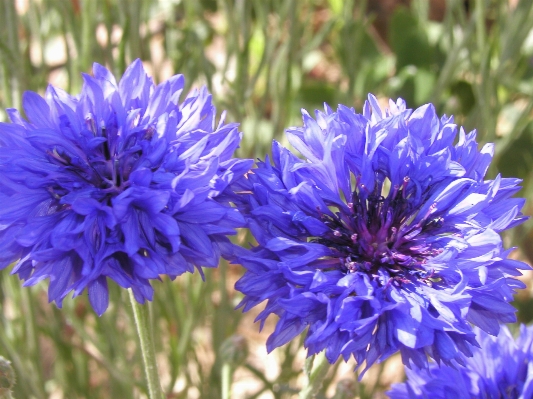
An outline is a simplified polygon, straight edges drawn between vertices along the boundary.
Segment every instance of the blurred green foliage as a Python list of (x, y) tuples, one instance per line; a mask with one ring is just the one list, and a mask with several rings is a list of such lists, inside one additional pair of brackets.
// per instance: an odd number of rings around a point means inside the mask
[[(467, 131), (477, 128), (479, 142), (496, 142), (496, 158), (491, 173), (524, 178), (523, 197), (533, 197), (533, 0), (398, 1), (398, 7), (384, 7), (385, 2), (374, 0), (349, 1), (335, 0), (154, 0), (0, 0), (0, 108), (21, 107), (21, 94), (25, 89), (43, 92), (49, 80), (75, 94), (81, 89), (81, 72), (90, 72), (93, 61), (107, 65), (119, 77), (132, 59), (142, 58), (157, 82), (174, 73), (184, 73), (189, 88), (205, 83), (212, 92), (219, 110), (228, 110), (227, 120), (240, 122), (244, 133), (240, 156), (262, 158), (269, 152), (272, 139), (283, 140), (283, 128), (300, 123), (300, 108), (312, 109), (343, 103), (360, 109), (369, 91), (381, 98), (402, 96), (413, 107), (432, 101), (440, 113), (452, 114)], [(18, 377), (14, 398), (127, 398), (145, 395), (139, 355), (135, 350), (136, 340), (125, 293), (113, 286), (111, 308), (99, 319), (92, 313), (85, 298), (66, 299), (63, 310), (47, 303), (43, 286), (22, 289), (16, 278), (5, 272), (0, 274), (0, 353), (11, 360)], [(239, 299), (231, 288), (240, 271), (223, 263), (218, 270), (208, 272), (204, 282), (195, 274), (156, 284), (156, 295), (150, 307), (156, 331), (161, 332), (157, 343), (163, 383), (168, 398), (220, 398), (222, 361), (217, 357), (221, 344), (230, 336), (256, 331), (250, 319), (233, 310)], [(234, 381), (252, 380), (250, 397), (291, 398), (298, 389), (298, 352), (300, 345), (297, 341), (272, 354), (281, 362), (275, 378), (265, 371), (265, 362), (249, 356)], [(527, 223), (506, 237), (509, 245), (520, 246), (522, 254), (532, 262), (533, 223)], [(517, 304), (523, 321), (533, 320), (528, 293)], [(374, 386), (354, 390), (366, 397), (385, 388), (380, 381)], [(326, 379), (322, 397), (335, 386), (335, 366)], [(527, 206), (526, 213), (533, 214), (532, 205)], [(266, 333), (260, 336), (261, 346), (266, 339)], [(432, 8), (443, 6), (439, 14)]]

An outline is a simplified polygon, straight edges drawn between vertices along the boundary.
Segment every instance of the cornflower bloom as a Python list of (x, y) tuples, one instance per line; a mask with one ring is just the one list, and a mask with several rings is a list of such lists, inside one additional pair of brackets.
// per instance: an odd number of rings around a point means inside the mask
[(400, 384), (394, 384), (391, 391), (387, 393), (391, 399), (423, 399), (427, 398), (442, 399), (525, 399), (533, 397), (533, 327), (527, 327), (521, 324), (519, 337), (515, 340), (505, 325), (497, 337), (491, 336), (481, 330), (476, 329), (477, 337), (482, 349), (474, 349), (472, 358), (464, 358), (465, 367), (438, 366), (432, 362), (428, 370), (407, 370), (408, 382)]
[(389, 109), (382, 110), (374, 96), (370, 95), (361, 115), (341, 104), (336, 112), (326, 106), (324, 112), (316, 111), (316, 120), (303, 110), (303, 126), (287, 130), (288, 141), (305, 159), (298, 157), (277, 142), (273, 142), (272, 155), (244, 178), (234, 183), (235, 201), (246, 218), (258, 245), (249, 250), (235, 248), (233, 262), (242, 264), (247, 271), (235, 286), (244, 296), (240, 305), (245, 312), (266, 300), (266, 306), (257, 318), (263, 324), (272, 312), (280, 318), (267, 341), (269, 351), (288, 342), (307, 329), (304, 344), (310, 356), (324, 350), (328, 361), (333, 363), (341, 356), (346, 360), (352, 356), (359, 366), (366, 361), (365, 369), (399, 351), (405, 364), (426, 367), (429, 357), (446, 364), (462, 361), (461, 353), (470, 356), (477, 343), (470, 322), (491, 334), (498, 334), (500, 322), (513, 322), (515, 310), (508, 302), (512, 300), (514, 289), (524, 287), (515, 277), (528, 265), (508, 258), (510, 250), (504, 250), (499, 233), (523, 221), (520, 211), (525, 200), (510, 197), (519, 190), (519, 179), (497, 177), (493, 180), (484, 180), (495, 147), (488, 143), (479, 150), (475, 131), (467, 134), (453, 123), (453, 117), (438, 118), (431, 103), (410, 111), (402, 99), (389, 102)]
[(73, 96), (49, 85), (44, 98), (33, 92), (24, 93), (23, 105), (27, 121), (14, 109), (7, 110), (12, 123), (0, 123), (0, 268), (17, 262), (12, 271), (25, 281), (25, 287), (49, 278), (48, 298), (59, 306), (70, 291), (75, 297), (87, 289), (91, 305), (99, 316), (108, 308), (108, 278), (124, 288), (131, 288), (138, 303), (153, 299), (153, 289), (149, 281), (163, 275), (174, 277), (203, 267), (216, 267), (228, 237), (244, 220), (237, 210), (229, 206), (223, 195), (225, 188), (249, 169), (251, 161), (231, 158), (242, 137), (236, 124), (224, 124), (223, 118), (215, 125), (216, 112), (206, 88), (193, 91), (180, 103), (185, 81), (182, 75), (176, 75), (156, 87), (138, 59), (130, 65), (118, 84), (108, 69), (95, 63), (93, 69), (94, 77), (85, 74), (81, 95)]

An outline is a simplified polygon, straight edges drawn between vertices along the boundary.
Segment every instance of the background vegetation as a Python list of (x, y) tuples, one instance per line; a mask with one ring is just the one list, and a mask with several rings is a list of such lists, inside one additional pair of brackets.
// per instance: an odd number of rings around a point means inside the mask
[[(81, 72), (90, 72), (93, 61), (105, 64), (119, 77), (132, 60), (140, 57), (157, 82), (179, 72), (185, 75), (188, 87), (206, 84), (213, 94), (219, 110), (228, 110), (227, 120), (241, 122), (244, 139), (239, 156), (264, 158), (273, 139), (284, 141), (283, 128), (300, 123), (300, 108), (321, 108), (324, 101), (333, 106), (343, 103), (360, 109), (369, 91), (381, 99), (402, 97), (413, 107), (432, 101), (440, 113), (452, 114), (467, 131), (477, 128), (479, 142), (496, 142), (496, 158), (490, 173), (524, 178), (522, 196), (533, 197), (533, 0), (350, 0), (156, 0), (0, 0), (0, 120), (5, 120), (4, 107), (19, 107), (23, 90), (43, 92), (48, 81), (75, 94), (81, 89)], [(11, 360), (18, 376), (14, 398), (141, 398), (146, 392), (126, 293), (112, 286), (110, 309), (98, 319), (84, 297), (65, 301), (63, 310), (47, 303), (46, 284), (23, 289), (17, 278), (5, 271), (0, 274), (0, 353)], [(205, 283), (197, 274), (155, 284), (156, 294), (151, 309), (163, 384), (168, 398), (220, 398), (222, 365), (231, 364), (234, 398), (292, 398), (299, 391), (304, 354), (298, 341), (267, 355), (264, 344), (272, 325), (259, 334), (252, 317), (233, 310), (240, 298), (232, 289), (241, 272), (237, 266), (224, 265), (206, 273)], [(376, 367), (358, 385), (352, 364), (336, 364), (323, 387), (323, 398), (381, 397), (391, 382), (403, 378), (398, 357)], [(507, 245), (520, 247), (514, 255), (533, 262), (533, 225), (530, 221), (507, 236)], [(533, 305), (529, 289), (516, 300), (521, 322), (533, 320)], [(533, 215), (532, 201), (525, 212)]]

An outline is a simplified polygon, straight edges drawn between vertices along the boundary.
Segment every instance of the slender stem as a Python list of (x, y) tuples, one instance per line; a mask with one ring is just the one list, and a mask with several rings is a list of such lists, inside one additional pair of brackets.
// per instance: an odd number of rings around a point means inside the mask
[(306, 384), (301, 391), (299, 395), (299, 399), (310, 399), (315, 398), (320, 389), (321, 389), (322, 383), (329, 369), (329, 364), (327, 360), (325, 355), (325, 351), (322, 351), (321, 353), (312, 357), (307, 359), (305, 368), (308, 379)]
[(10, 90), (6, 94), (11, 94), (11, 102), (9, 102), (9, 106), (20, 108), (21, 104), (20, 90), (21, 76), (21, 66), (20, 61), (22, 58), (20, 55), (20, 49), (18, 39), (18, 29), (19, 31), (18, 17), (15, 10), (15, 0), (10, 0), (8, 1), (4, 1), (4, 26), (7, 32), (6, 43), (9, 50), (9, 54), (11, 61), (8, 65), (10, 66), (8, 76), (11, 76), (9, 84), (10, 84)]
[[(31, 291), (22, 287), (21, 292), (21, 300), (23, 312), (28, 317), (24, 317), (24, 321), (27, 337), (28, 353), (37, 354), (41, 352), (35, 324), (36, 323), (35, 310), (34, 312), (35, 307), (32, 301)], [(38, 387), (44, 387), (44, 383), (43, 370), (40, 364), (36, 364), (35, 376), (36, 382)], [(42, 393), (44, 397), (44, 391)]]
[(152, 330), (147, 306), (139, 304), (135, 299), (131, 288), (129, 291), (130, 303), (131, 301), (136, 326), (139, 338), (144, 368), (148, 384), (149, 398), (152, 399), (163, 399), (163, 395), (160, 382), (155, 354), (155, 349)]
[(221, 385), (222, 393), (222, 399), (230, 399), (231, 397), (232, 374), (232, 369), (231, 365), (227, 362), (223, 362), (225, 363), (222, 366), (221, 375), (222, 373), (222, 381)]

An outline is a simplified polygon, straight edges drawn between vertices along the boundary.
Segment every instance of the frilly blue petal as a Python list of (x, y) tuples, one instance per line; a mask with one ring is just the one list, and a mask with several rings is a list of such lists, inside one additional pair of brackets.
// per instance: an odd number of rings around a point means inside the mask
[(462, 364), (478, 345), (471, 323), (492, 334), (497, 334), (501, 323), (514, 321), (514, 310), (510, 303), (514, 291), (523, 285), (515, 278), (527, 265), (509, 258), (499, 233), (523, 221), (521, 210), (525, 200), (510, 197), (519, 189), (519, 180), (510, 178), (484, 179), (495, 150), (491, 144), (478, 149), (474, 132), (468, 133), (454, 125), (452, 116), (439, 118), (432, 103), (412, 111), (406, 108), (404, 100), (389, 101), (389, 109), (382, 108), (376, 98), (370, 94), (361, 114), (341, 104), (335, 112), (326, 106), (324, 112), (316, 111), (316, 119), (303, 110), (303, 126), (287, 129), (287, 139), (303, 158), (297, 156), (277, 142), (273, 143), (271, 159), (267, 158), (243, 178), (232, 182), (233, 200), (245, 218), (259, 246), (249, 249), (235, 249), (232, 262), (241, 264), (247, 270), (235, 287), (245, 295), (240, 305), (246, 311), (264, 301), (269, 302), (258, 318), (263, 323), (272, 312), (279, 318), (276, 329), (267, 342), (268, 350), (288, 342), (301, 332), (306, 331), (304, 343), (310, 355), (324, 350), (329, 361), (352, 357), (365, 369), (399, 351), (405, 364), (412, 367), (428, 367), (428, 357), (443, 365)]
[(236, 124), (214, 124), (216, 112), (207, 89), (196, 90), (179, 102), (184, 86), (184, 76), (177, 75), (157, 86), (146, 73), (140, 60), (135, 60), (128, 68), (118, 83), (109, 70), (98, 64), (93, 65), (94, 76), (84, 75), (82, 92), (76, 97), (50, 85), (44, 98), (33, 92), (24, 93), (23, 106), (29, 121), (24, 120), (16, 110), (8, 110), (12, 124), (0, 123), (0, 267), (19, 261), (13, 270), (28, 286), (49, 278), (49, 299), (60, 305), (69, 292), (78, 295), (87, 290), (90, 303), (99, 316), (108, 308), (108, 279), (131, 290), (140, 303), (152, 299), (153, 291), (150, 282), (163, 274), (174, 277), (201, 267), (216, 267), (221, 255), (229, 256), (232, 252), (227, 236), (246, 221), (230, 203), (232, 195), (227, 186), (248, 172), (251, 161), (231, 158), (242, 137)]
[(533, 328), (521, 325), (519, 335), (515, 340), (507, 328), (502, 326), (502, 331), (498, 337), (492, 336), (478, 329), (474, 329), (482, 348), (474, 348), (472, 356), (461, 355), (459, 364), (440, 366), (432, 362), (428, 370), (406, 369), (407, 382), (399, 384), (393, 384), (391, 390), (387, 394), (390, 399), (424, 399), (429, 397), (443, 399), (453, 398), (466, 399), (507, 398), (516, 398), (525, 399), (531, 397), (532, 392), (533, 336)]

